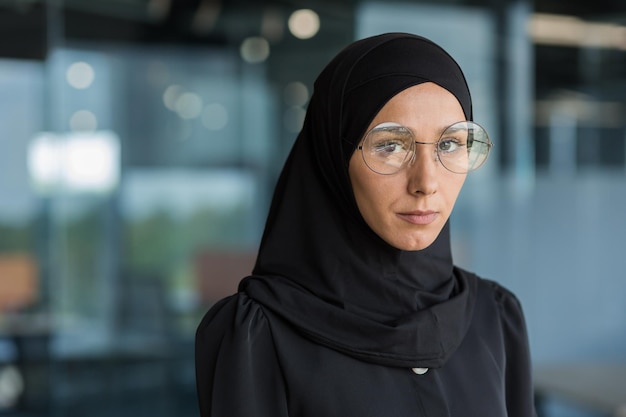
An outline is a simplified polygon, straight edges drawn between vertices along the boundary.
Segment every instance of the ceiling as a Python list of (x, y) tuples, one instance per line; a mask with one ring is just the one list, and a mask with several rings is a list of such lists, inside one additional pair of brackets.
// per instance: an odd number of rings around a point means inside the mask
[[(341, 40), (346, 33), (350, 36), (353, 11), (360, 0), (352, 0), (339, 2), (328, 0), (317, 1), (307, 0), (83, 0), (0, 0), (0, 26), (3, 35), (0, 39), (0, 56), (20, 58), (44, 59), (48, 43), (92, 41), (147, 43), (180, 43), (188, 45), (238, 45), (244, 37), (259, 34), (262, 16), (269, 11), (283, 17), (297, 8), (314, 8), (324, 21), (324, 31), (320, 31), (318, 42), (337, 38)], [(532, 6), (536, 12), (576, 15), (584, 18), (626, 22), (626, 3), (622, 0), (575, 0), (565, 2), (561, 0), (536, 0)], [(497, 0), (447, 0), (442, 3), (483, 5), (490, 4), (502, 4)], [(289, 37), (284, 37), (285, 42), (289, 42)]]

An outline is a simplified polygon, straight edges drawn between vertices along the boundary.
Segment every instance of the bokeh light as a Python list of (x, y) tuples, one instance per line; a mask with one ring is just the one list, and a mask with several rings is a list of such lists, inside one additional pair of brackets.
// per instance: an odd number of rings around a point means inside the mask
[(201, 114), (203, 107), (203, 102), (201, 97), (197, 94), (190, 92), (184, 92), (176, 99), (175, 106), (175, 110), (180, 117), (187, 120), (197, 118)]
[(66, 72), (66, 79), (69, 85), (77, 89), (85, 89), (91, 86), (95, 78), (95, 72), (92, 66), (85, 62), (80, 61), (74, 63), (69, 66)]
[(176, 104), (179, 97), (184, 91), (183, 87), (176, 84), (174, 84), (167, 87), (164, 92), (163, 97), (163, 102), (166, 108), (172, 111), (176, 111)]
[(320, 26), (320, 20), (318, 14), (312, 10), (308, 9), (301, 9), (292, 13), (288, 21), (288, 26), (291, 33), (296, 37), (300, 39), (310, 39), (318, 33)]
[(249, 63), (260, 63), (265, 61), (269, 57), (270, 51), (270, 47), (269, 43), (265, 38), (261, 37), (249, 37), (244, 40), (241, 45), (240, 50), (240, 54), (243, 60)]
[(79, 110), (73, 114), (70, 118), (69, 123), (70, 129), (73, 131), (92, 132), (96, 130), (98, 126), (97, 118), (94, 113), (88, 110)]
[(285, 87), (283, 93), (283, 98), (286, 104), (290, 106), (304, 106), (307, 102), (309, 98), (309, 93), (308, 89), (304, 83), (297, 81), (289, 83)]

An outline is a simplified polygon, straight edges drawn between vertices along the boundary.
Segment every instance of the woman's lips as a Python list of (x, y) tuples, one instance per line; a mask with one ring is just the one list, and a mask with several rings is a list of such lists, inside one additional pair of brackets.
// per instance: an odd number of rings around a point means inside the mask
[(415, 211), (417, 212), (402, 213), (398, 213), (398, 216), (404, 220), (410, 223), (418, 225), (426, 225), (431, 223), (437, 218), (438, 214), (437, 212), (429, 211)]

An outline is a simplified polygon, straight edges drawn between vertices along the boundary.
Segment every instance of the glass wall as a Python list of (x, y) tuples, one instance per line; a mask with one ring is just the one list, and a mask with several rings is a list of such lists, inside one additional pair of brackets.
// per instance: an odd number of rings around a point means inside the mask
[[(521, 298), (527, 317), (534, 362), (538, 369), (581, 362), (626, 363), (626, 286), (620, 272), (626, 270), (621, 241), (626, 225), (626, 7), (571, 2), (566, 6), (545, 1), (347, 2), (235, 2), (143, 0), (123, 1), (0, 1), (0, 83), (0, 416), (197, 416), (192, 348), (195, 328), (203, 314), (217, 300), (236, 291), (238, 281), (251, 271), (275, 180), (301, 125), (316, 74), (337, 52), (353, 39), (385, 31), (408, 31), (431, 37), (451, 52), (464, 68), (473, 94), (475, 119), (490, 131), (496, 147), (488, 165), (468, 179), (452, 218), (455, 262), (512, 289)], [(545, 415), (595, 415), (582, 402), (572, 398), (544, 403)]]

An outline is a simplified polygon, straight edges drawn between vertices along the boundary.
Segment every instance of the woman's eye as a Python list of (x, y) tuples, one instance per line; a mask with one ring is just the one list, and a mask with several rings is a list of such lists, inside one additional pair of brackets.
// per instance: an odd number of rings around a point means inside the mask
[(441, 139), (438, 144), (438, 150), (444, 152), (449, 153), (454, 152), (458, 150), (464, 145), (461, 143), (456, 139), (450, 138), (452, 139)]
[(391, 154), (406, 151), (405, 146), (402, 141), (392, 140), (386, 140), (388, 141), (379, 142), (374, 145), (374, 151), (381, 154)]

